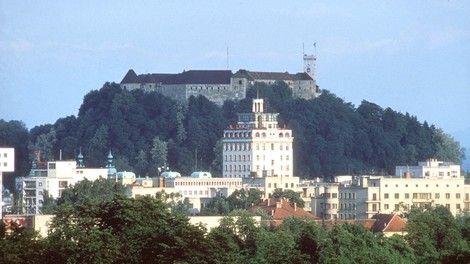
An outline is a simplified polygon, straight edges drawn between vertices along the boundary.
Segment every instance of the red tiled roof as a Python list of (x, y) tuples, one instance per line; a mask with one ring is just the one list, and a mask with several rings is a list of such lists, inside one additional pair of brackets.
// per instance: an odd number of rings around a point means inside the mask
[(248, 208), (248, 211), (253, 212), (259, 209), (263, 210), (265, 212), (269, 215), (275, 220), (282, 220), (286, 218), (291, 216), (308, 218), (314, 220), (320, 219), (320, 218), (310, 213), (299, 207), (295, 203), (293, 207), (286, 199), (279, 199), (271, 198), (263, 201), (258, 205)]
[(376, 232), (400, 232), (405, 231), (405, 229), (407, 225), (406, 221), (401, 218), (395, 214), (377, 214), (372, 217), (372, 219), (376, 220), (374, 224), (370, 230), (375, 233)]

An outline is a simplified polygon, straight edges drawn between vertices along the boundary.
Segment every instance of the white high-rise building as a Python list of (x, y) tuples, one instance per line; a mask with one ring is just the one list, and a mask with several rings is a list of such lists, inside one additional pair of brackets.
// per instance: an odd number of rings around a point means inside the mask
[(292, 145), (293, 141), (292, 130), (285, 128), (280, 128), (277, 119), (278, 113), (264, 113), (264, 99), (253, 99), (252, 109), (252, 113), (238, 113), (238, 124), (234, 127), (231, 126), (224, 131), (223, 144), (223, 177), (230, 178), (269, 177), (293, 177), (293, 156)]

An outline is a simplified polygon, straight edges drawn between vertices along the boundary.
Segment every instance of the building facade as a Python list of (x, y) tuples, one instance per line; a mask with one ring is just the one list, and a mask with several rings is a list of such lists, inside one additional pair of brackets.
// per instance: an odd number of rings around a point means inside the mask
[(86, 179), (93, 181), (100, 177), (107, 178), (108, 176), (108, 168), (84, 168), (82, 160), (83, 157), (80, 153), (78, 162), (73, 160), (45, 162), (46, 167), (38, 166), (37, 163), (33, 162), (33, 168), (28, 176), (16, 178), (16, 188), (20, 195), (20, 206), (25, 214), (40, 214), (42, 205), (44, 200), (44, 193), (47, 192), (53, 198), (57, 198), (61, 196), (63, 191), (68, 187), (75, 184), (80, 181)]
[(8, 210), (7, 206), (11, 206), (11, 202), (5, 200), (8, 199), (12, 199), (9, 197), (3, 198), (3, 172), (13, 172), (15, 167), (15, 149), (13, 148), (0, 148), (0, 219), (2, 218), (2, 214)]
[[(420, 162), (418, 166), (411, 167), (401, 166), (396, 167), (397, 175), (388, 177), (382, 176), (364, 176), (353, 178), (351, 175), (349, 180), (337, 181), (333, 183), (319, 183), (315, 185), (311, 203), (312, 213), (321, 216), (325, 219), (338, 219), (342, 220), (355, 219), (367, 219), (379, 213), (389, 214), (407, 210), (413, 207), (445, 206), (454, 215), (470, 208), (470, 185), (465, 185), (465, 180), (460, 174), (460, 166), (433, 160), (433, 161)], [(405, 168), (407, 173), (401, 176)]]
[(264, 113), (263, 99), (253, 99), (252, 108), (252, 113), (238, 113), (238, 124), (234, 127), (231, 126), (224, 131), (223, 144), (223, 177), (228, 178), (271, 177), (293, 177), (293, 156), (292, 145), (293, 141), (292, 130), (278, 127), (277, 113)]

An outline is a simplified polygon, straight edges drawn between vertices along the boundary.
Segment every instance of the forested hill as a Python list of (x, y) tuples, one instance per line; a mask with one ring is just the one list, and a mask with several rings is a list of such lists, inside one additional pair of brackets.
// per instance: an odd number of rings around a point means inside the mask
[[(221, 109), (204, 97), (191, 98), (185, 103), (177, 102), (156, 93), (130, 92), (123, 90), (116, 83), (106, 83), (101, 89), (92, 91), (85, 96), (77, 117), (73, 116), (61, 118), (54, 124), (36, 126), (28, 132), (21, 122), (0, 120), (0, 145), (15, 145), (20, 156), (26, 157), (35, 149), (42, 149), (48, 159), (58, 159), (62, 149), (62, 159), (74, 159), (81, 148), (86, 167), (105, 166), (108, 151), (112, 150), (118, 171), (131, 170), (142, 176), (153, 176), (157, 174), (157, 167), (167, 165), (172, 170), (186, 175), (196, 170), (207, 170), (217, 176), (221, 174), (221, 140), (224, 128), (236, 123), (236, 112), (251, 112), (251, 98), (258, 96), (265, 99), (265, 112), (280, 112), (280, 126), (286, 125), (294, 131), (294, 174), (305, 178), (316, 177), (329, 177), (340, 174), (382, 174), (393, 173), (396, 165), (413, 165), (428, 158), (435, 158), (460, 164), (464, 152), (455, 140), (440, 129), (426, 123), (420, 123), (415, 116), (400, 113), (388, 108), (384, 109), (371, 102), (364, 101), (357, 107), (344, 101), (332, 93), (325, 91), (317, 99), (307, 100), (292, 97), (289, 89), (285, 83), (277, 83), (273, 85), (258, 84), (247, 92), (247, 99), (239, 101), (227, 101)], [(31, 160), (18, 160), (18, 172), (26, 175), (29, 171)]]

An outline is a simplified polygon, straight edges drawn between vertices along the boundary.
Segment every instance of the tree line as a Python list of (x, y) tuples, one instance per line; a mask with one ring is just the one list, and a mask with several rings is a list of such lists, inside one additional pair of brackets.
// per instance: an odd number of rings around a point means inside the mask
[[(388, 237), (373, 233), (361, 225), (346, 223), (326, 227), (305, 219), (291, 217), (286, 219), (278, 227), (256, 222), (248, 211), (237, 208), (221, 219), (219, 227), (209, 230), (203, 225), (191, 225), (183, 209), (185, 204), (164, 193), (134, 198), (125, 197), (123, 185), (106, 179), (99, 179), (92, 182), (87, 180), (65, 190), (54, 209), (55, 215), (50, 224), (48, 236), (42, 237), (31, 228), (15, 226), (8, 233), (4, 224), (0, 223), (0, 263), (467, 263), (470, 256), (470, 216), (465, 214), (455, 217), (443, 206), (428, 208), (415, 208), (405, 214), (408, 222), (406, 236), (395, 235)], [(247, 194), (239, 194), (240, 200), (234, 203), (243, 206)]]
[(11, 146), (16, 148), (16, 175), (27, 175), (31, 166), (32, 150), (42, 150), (43, 158), (49, 160), (58, 159), (61, 152), (63, 159), (75, 159), (80, 150), (85, 158), (85, 165), (89, 167), (104, 167), (110, 149), (115, 157), (115, 165), (120, 170), (134, 171), (139, 176), (156, 176), (161, 169), (168, 169), (187, 175), (194, 171), (211, 171), (213, 175), (220, 176), (222, 167), (222, 150), (221, 139), (225, 128), (237, 122), (236, 113), (251, 112), (251, 100), (258, 96), (265, 99), (265, 111), (279, 113), (280, 127), (285, 125), (293, 130), (294, 140), (294, 174), (303, 178), (320, 177), (328, 178), (340, 174), (382, 174), (393, 173), (396, 165), (414, 165), (418, 162), (430, 158), (435, 158), (460, 164), (465, 157), (464, 152), (457, 141), (440, 129), (426, 122), (420, 123), (416, 116), (401, 113), (388, 108), (384, 109), (372, 102), (364, 101), (357, 107), (324, 90), (318, 98), (307, 100), (293, 97), (289, 87), (283, 81), (270, 85), (258, 83), (247, 91), (247, 98), (239, 101), (227, 100), (221, 108), (202, 96), (189, 98), (186, 102), (176, 101), (155, 92), (145, 93), (141, 90), (125, 91), (117, 83), (105, 83), (101, 89), (91, 91), (85, 95), (77, 116), (70, 116), (58, 119), (55, 123), (37, 126), (28, 131), (22, 122), (0, 120), (0, 146)]

